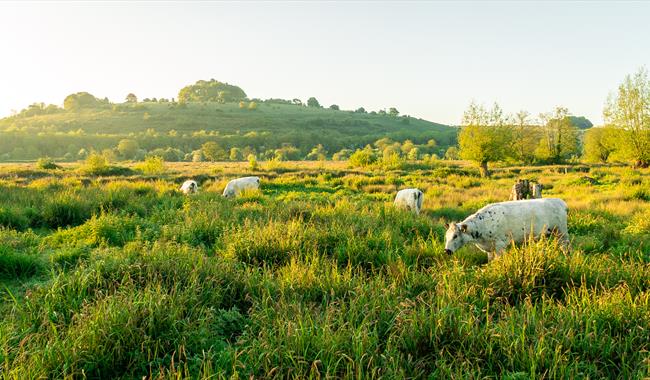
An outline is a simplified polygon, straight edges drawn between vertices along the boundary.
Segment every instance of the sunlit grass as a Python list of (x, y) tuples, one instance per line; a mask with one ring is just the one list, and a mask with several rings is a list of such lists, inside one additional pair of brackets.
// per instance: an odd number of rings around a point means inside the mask
[[(581, 173), (562, 174), (551, 168), (524, 168), (545, 184), (545, 197), (560, 196), (568, 202), (572, 250), (564, 250), (552, 239), (509, 248), (503, 256), (489, 264), (484, 253), (467, 246), (450, 257), (443, 252), (444, 221), (460, 220), (488, 203), (507, 199), (516, 174), (499, 168), (491, 180), (462, 167), (390, 171), (349, 169), (341, 162), (312, 163), (282, 162), (272, 167), (262, 166), (252, 173), (246, 164), (166, 164), (165, 172), (157, 175), (118, 170), (121, 174), (84, 173), (68, 165), (49, 173), (23, 164), (0, 169), (0, 377), (13, 379), (59, 377), (274, 378), (647, 378), (650, 343), (650, 201), (645, 198), (645, 185), (650, 183), (650, 172), (619, 168), (595, 168), (596, 185), (580, 182)], [(419, 216), (392, 207), (392, 200), (398, 188), (417, 187), (425, 192), (424, 208)], [(245, 175), (261, 176), (261, 189), (227, 200), (220, 195), (229, 179)], [(188, 197), (178, 191), (181, 182), (192, 177), (200, 183), (199, 193)]]

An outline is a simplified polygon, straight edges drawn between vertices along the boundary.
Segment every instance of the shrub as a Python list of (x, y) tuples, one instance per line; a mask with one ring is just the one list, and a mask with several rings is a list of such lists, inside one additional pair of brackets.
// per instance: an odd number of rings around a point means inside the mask
[(55, 163), (51, 158), (45, 157), (43, 158), (39, 158), (36, 165), (38, 169), (49, 170), (59, 169), (61, 167)]
[(256, 156), (252, 154), (249, 154), (248, 158), (249, 168), (252, 171), (256, 171), (258, 168), (258, 164)]
[(146, 158), (144, 162), (137, 165), (136, 169), (147, 175), (158, 175), (163, 174), (166, 170), (164, 160), (161, 156), (151, 156)]
[(106, 174), (109, 170), (109, 166), (108, 161), (105, 156), (95, 152), (92, 152), (86, 159), (81, 169), (85, 174), (94, 175), (101, 175)]
[(356, 151), (350, 156), (349, 161), (352, 166), (361, 167), (366, 167), (372, 165), (377, 160), (371, 148), (367, 147), (365, 149)]

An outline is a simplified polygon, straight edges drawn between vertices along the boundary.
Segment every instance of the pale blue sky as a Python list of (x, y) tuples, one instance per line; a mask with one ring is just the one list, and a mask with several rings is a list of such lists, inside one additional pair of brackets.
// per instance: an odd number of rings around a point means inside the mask
[(403, 113), (443, 123), (457, 124), (471, 99), (489, 104), (497, 100), (508, 113), (526, 109), (534, 115), (562, 104), (574, 114), (586, 116), (597, 124), (601, 122), (602, 107), (608, 93), (616, 88), (625, 75), (643, 66), (650, 67), (650, 2), (282, 2), (138, 2), (79, 3), (75, 2), (0, 3), (0, 117), (38, 101), (60, 104), (68, 93), (83, 91), (121, 102), (129, 91), (141, 97), (176, 97), (179, 88), (200, 79), (213, 78), (241, 86), (250, 97), (307, 98), (314, 95), (323, 105), (338, 104), (345, 109), (363, 107), (374, 110), (395, 106)]

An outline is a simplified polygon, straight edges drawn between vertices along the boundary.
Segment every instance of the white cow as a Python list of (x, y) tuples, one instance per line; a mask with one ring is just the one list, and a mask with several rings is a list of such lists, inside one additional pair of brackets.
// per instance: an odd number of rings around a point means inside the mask
[(197, 193), (198, 191), (198, 185), (196, 181), (192, 180), (186, 180), (182, 185), (180, 189), (180, 191), (187, 195), (190, 194)]
[(413, 212), (418, 216), (422, 207), (424, 196), (423, 192), (420, 189), (411, 188), (407, 189), (400, 190), (397, 194), (395, 198), (394, 205), (399, 208), (405, 208)]
[(529, 236), (537, 237), (550, 234), (556, 231), (564, 247), (568, 246), (569, 240), (567, 225), (567, 217), (568, 207), (563, 200), (556, 198), (546, 198), (503, 202), (487, 205), (461, 222), (448, 224), (445, 239), (445, 252), (451, 254), (466, 244), (473, 243), (480, 249), (488, 254), (489, 261), (499, 256), (512, 241), (516, 243), (524, 242)]
[(233, 197), (238, 195), (245, 190), (255, 190), (259, 189), (260, 183), (260, 178), (255, 176), (245, 177), (234, 179), (228, 182), (223, 192), (223, 197)]

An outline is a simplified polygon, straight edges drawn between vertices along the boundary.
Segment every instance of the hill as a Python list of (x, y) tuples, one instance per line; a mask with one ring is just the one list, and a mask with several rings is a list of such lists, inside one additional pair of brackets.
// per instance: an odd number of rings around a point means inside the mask
[(131, 139), (136, 141), (140, 151), (150, 152), (156, 149), (173, 150), (180, 159), (188, 159), (188, 155), (209, 141), (216, 142), (225, 153), (236, 147), (243, 152), (253, 152), (261, 158), (270, 158), (280, 147), (290, 148), (296, 159), (303, 159), (316, 145), (321, 144), (329, 156), (343, 149), (357, 149), (384, 137), (399, 141), (411, 140), (416, 144), (426, 144), (428, 140), (435, 139), (441, 152), (456, 141), (456, 128), (406, 116), (392, 116), (385, 113), (367, 113), (310, 107), (277, 100), (238, 103), (202, 102), (175, 103), (171, 102), (148, 102), (113, 104), (100, 100), (92, 108), (60, 109), (53, 106), (35, 105), (15, 116), (0, 119), (0, 160), (32, 160), (44, 155), (72, 160), (79, 158), (80, 152), (99, 151), (115, 148), (122, 139)]

